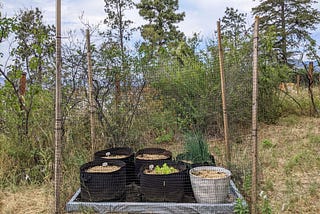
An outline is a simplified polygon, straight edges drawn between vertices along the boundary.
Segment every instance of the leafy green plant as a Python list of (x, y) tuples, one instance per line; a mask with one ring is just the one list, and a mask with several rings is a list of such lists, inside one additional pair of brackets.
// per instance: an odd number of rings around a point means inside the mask
[(262, 144), (263, 148), (267, 149), (270, 148), (274, 147), (275, 146), (270, 140), (266, 139), (262, 141)]
[(182, 158), (186, 160), (191, 161), (194, 163), (206, 163), (204, 162), (212, 163), (211, 155), (208, 144), (204, 137), (201, 133), (189, 133), (185, 135), (185, 153)]
[(259, 195), (262, 199), (262, 203), (260, 209), (261, 209), (261, 213), (264, 214), (271, 214), (272, 212), (271, 206), (270, 205), (269, 200), (266, 194), (265, 194), (262, 190)]
[(173, 130), (169, 130), (167, 133), (165, 130), (161, 132), (163, 133), (155, 139), (156, 143), (166, 143), (171, 142), (174, 138), (174, 134)]
[(249, 174), (244, 175), (243, 182), (243, 189), (245, 193), (249, 194), (251, 190), (252, 177), (251, 173), (247, 173)]
[(154, 170), (155, 170), (156, 174), (166, 175), (169, 174), (178, 172), (178, 170), (171, 166), (168, 166), (167, 163), (165, 163), (161, 166), (157, 165)]
[(240, 198), (238, 198), (237, 197), (236, 202), (234, 209), (234, 212), (237, 214), (249, 214), (249, 208), (247, 204), (248, 203), (245, 203), (244, 199)]

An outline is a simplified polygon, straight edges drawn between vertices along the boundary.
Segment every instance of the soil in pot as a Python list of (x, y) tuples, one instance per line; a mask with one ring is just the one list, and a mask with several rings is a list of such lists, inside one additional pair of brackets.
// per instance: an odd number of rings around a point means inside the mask
[(227, 176), (227, 174), (223, 172), (210, 170), (203, 170), (199, 171), (194, 171), (192, 174), (199, 177), (203, 178), (212, 179), (217, 179), (226, 178)]
[[(162, 165), (165, 161), (173, 159), (172, 158), (172, 153), (169, 151), (164, 149), (158, 148), (144, 148), (146, 149), (142, 149), (137, 152), (136, 151), (135, 168), (135, 173), (137, 177), (140, 173), (140, 171), (141, 167), (145, 165), (148, 166), (152, 164), (155, 165)], [(138, 180), (137, 178), (136, 183), (139, 184), (139, 179)]]
[(80, 167), (80, 175), (81, 197), (81, 201), (90, 201), (94, 202), (105, 201), (115, 201), (123, 199), (125, 196), (126, 176), (126, 172), (125, 163), (121, 161), (107, 160), (94, 160), (96, 161), (89, 162), (85, 164)]
[(113, 166), (105, 165), (107, 166), (103, 165), (105, 166), (94, 166), (90, 168), (87, 169), (86, 172), (91, 173), (107, 173), (114, 172), (120, 169), (120, 167), (118, 166)]
[(99, 151), (95, 153), (95, 159), (114, 160), (118, 160), (122, 161), (126, 163), (126, 183), (129, 184), (135, 180), (136, 179), (135, 176), (134, 157), (134, 153), (132, 149), (128, 147), (114, 147), (116, 148), (111, 148)]
[[(143, 200), (153, 202), (182, 202), (184, 195), (184, 185), (187, 178), (187, 168), (185, 164), (171, 161), (165, 161), (165, 163), (161, 165), (153, 165), (154, 168), (147, 166), (143, 166), (141, 171), (140, 178), (140, 188)], [(157, 167), (163, 170), (161, 173), (157, 172)]]
[(159, 154), (143, 154), (136, 156), (137, 159), (144, 160), (160, 160), (167, 159), (168, 157), (167, 155)]
[(230, 190), (230, 182), (231, 172), (228, 170), (220, 167), (206, 166), (202, 166), (200, 167), (196, 167), (191, 169), (189, 173), (190, 175), (190, 179), (195, 199), (199, 203), (226, 203), (228, 199), (228, 195)]

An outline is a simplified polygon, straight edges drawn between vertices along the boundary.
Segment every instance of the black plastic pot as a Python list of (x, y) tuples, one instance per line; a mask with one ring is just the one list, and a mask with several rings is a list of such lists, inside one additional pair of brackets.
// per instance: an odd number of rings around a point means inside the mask
[[(116, 148), (111, 148), (99, 151), (94, 154), (95, 160), (101, 159), (106, 160), (118, 160), (122, 161), (126, 163), (126, 184), (129, 184), (135, 180), (135, 172), (134, 157), (134, 153), (132, 149), (128, 147), (114, 147)], [(128, 157), (120, 158), (113, 158), (115, 159), (110, 158), (106, 159), (104, 158), (108, 152), (112, 155), (125, 155)]]
[[(105, 160), (94, 160), (96, 161), (89, 162), (85, 164), (80, 167), (80, 174), (81, 196), (81, 201), (90, 201), (94, 202), (105, 201), (115, 201), (123, 199), (125, 197), (126, 171), (125, 164), (123, 161)], [(95, 166), (99, 166), (106, 162), (110, 165), (118, 166), (121, 168), (118, 170), (113, 172), (103, 173), (98, 173), (86, 172), (86, 170)]]
[(155, 202), (181, 202), (183, 198), (184, 194), (184, 188), (185, 182), (188, 176), (187, 172), (188, 172), (187, 168), (185, 164), (171, 161), (165, 161), (169, 167), (171, 166), (179, 170), (179, 172), (165, 175), (149, 174), (144, 173), (144, 170), (150, 167), (146, 165), (141, 168), (140, 181), (140, 190), (142, 195), (142, 199), (146, 201)]
[[(165, 161), (170, 160), (172, 160), (172, 154), (170, 151), (160, 148), (144, 148), (146, 149), (142, 149), (136, 152), (135, 167), (135, 174), (138, 178), (139, 173), (142, 166), (147, 165), (153, 164), (154, 165), (162, 165)], [(142, 155), (144, 154), (155, 154), (164, 155), (168, 158), (153, 160), (146, 160), (137, 158), (137, 156)], [(138, 180), (137, 178), (136, 183), (139, 184), (139, 179)]]
[[(215, 160), (213, 155), (210, 156), (211, 162), (195, 163), (191, 163), (186, 160), (183, 159), (188, 156), (184, 153), (177, 155), (176, 158), (177, 161), (186, 164), (186, 165), (188, 169), (188, 175), (190, 170), (191, 169), (195, 167), (204, 166), (216, 166), (215, 164)], [(191, 196), (193, 196), (193, 192), (191, 184), (190, 178), (189, 175), (185, 182), (185, 194)]]
[(210, 160), (212, 161), (208, 162), (203, 162), (199, 163), (201, 162), (193, 163), (194, 162), (190, 163), (188, 161), (190, 160), (184, 160), (186, 159), (184, 158), (189, 156), (185, 153), (181, 153), (183, 154), (178, 154), (176, 157), (176, 159), (177, 161), (181, 161), (185, 163), (191, 168), (199, 166), (216, 166), (214, 156), (212, 155), (210, 155)]

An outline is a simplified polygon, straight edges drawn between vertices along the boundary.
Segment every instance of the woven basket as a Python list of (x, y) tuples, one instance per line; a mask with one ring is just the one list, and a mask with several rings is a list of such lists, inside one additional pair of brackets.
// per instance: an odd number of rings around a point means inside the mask
[[(190, 173), (190, 179), (193, 191), (195, 198), (198, 203), (226, 203), (226, 200), (230, 190), (230, 182), (231, 172), (228, 170), (220, 167), (208, 166), (202, 166), (200, 167), (196, 167), (191, 169), (189, 175)], [(197, 176), (196, 177), (193, 173), (197, 171), (201, 171), (202, 170), (210, 170), (222, 172), (226, 174), (227, 176), (223, 178), (204, 178)]]

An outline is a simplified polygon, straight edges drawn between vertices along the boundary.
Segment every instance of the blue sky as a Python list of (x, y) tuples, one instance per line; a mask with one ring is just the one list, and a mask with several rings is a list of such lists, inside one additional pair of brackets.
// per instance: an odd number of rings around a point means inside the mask
[[(180, 0), (180, 10), (186, 12), (185, 20), (179, 24), (180, 29), (188, 36), (192, 35), (195, 32), (199, 32), (204, 36), (211, 36), (216, 27), (216, 23), (224, 14), (226, 7), (233, 7), (239, 9), (239, 11), (244, 12), (249, 14), (252, 6), (256, 5), (257, 3), (250, 0)], [(66, 30), (83, 28), (78, 17), (83, 13), (86, 20), (91, 24), (95, 24), (100, 22), (105, 18), (104, 5), (104, 0), (62, 0), (62, 11), (63, 29)], [(39, 7), (44, 13), (44, 18), (47, 23), (51, 24), (55, 23), (55, 0), (1, 0), (3, 3), (2, 13), (10, 16), (16, 12), (21, 8), (31, 8)], [(143, 21), (139, 15), (137, 10), (133, 10), (126, 13), (127, 17), (134, 21), (136, 26), (142, 25)], [(249, 15), (248, 20), (252, 19), (251, 15)]]
[[(187, 36), (191, 36), (195, 32), (199, 32), (206, 38), (211, 37), (216, 27), (216, 22), (223, 17), (226, 7), (232, 7), (239, 10), (241, 12), (248, 14), (248, 23), (252, 25), (253, 18), (250, 12), (252, 7), (257, 5), (260, 1), (246, 0), (180, 0), (179, 3), (180, 7), (180, 11), (185, 11), (186, 15), (185, 20), (179, 24), (180, 30), (184, 32)], [(104, 7), (104, 0), (61, 0), (62, 4), (62, 16), (63, 24), (62, 26), (63, 32), (73, 29), (79, 29), (84, 28), (79, 19), (79, 17), (83, 12), (85, 21), (92, 25), (99, 23), (101, 23), (105, 16)], [(55, 24), (55, 0), (1, 0), (3, 8), (1, 10), (2, 14), (10, 16), (17, 12), (20, 9), (33, 8), (38, 7), (43, 11), (45, 22), (49, 24)], [(127, 12), (126, 16), (133, 21), (135, 26), (140, 26), (143, 22), (142, 18), (139, 15), (137, 10), (132, 10)], [(319, 30), (313, 34), (320, 42), (320, 25)], [(320, 4), (315, 6), (320, 9)], [(133, 0), (136, 2), (139, 0)]]

